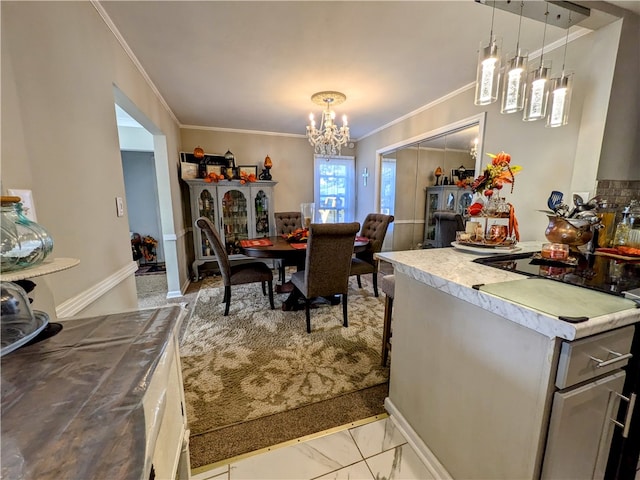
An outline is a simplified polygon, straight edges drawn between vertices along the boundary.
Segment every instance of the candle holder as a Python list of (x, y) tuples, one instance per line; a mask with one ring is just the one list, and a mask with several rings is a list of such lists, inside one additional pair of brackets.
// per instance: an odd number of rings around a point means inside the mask
[(272, 180), (272, 177), (270, 173), (270, 169), (272, 168), (272, 162), (268, 154), (265, 158), (264, 165), (265, 168), (263, 169), (261, 174), (259, 175), (259, 179), (262, 180)]

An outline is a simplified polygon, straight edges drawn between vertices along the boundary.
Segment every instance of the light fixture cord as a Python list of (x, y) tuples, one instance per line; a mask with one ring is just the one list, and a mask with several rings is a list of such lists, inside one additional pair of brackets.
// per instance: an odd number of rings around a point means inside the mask
[(494, 0), (493, 3), (492, 16), (490, 34), (489, 45), (491, 45), (493, 37), (494, 15), (495, 16), (496, 1)]
[(569, 12), (568, 21), (567, 31), (566, 36), (564, 52), (563, 57), (562, 71), (562, 75), (564, 75), (566, 58), (567, 49), (568, 41), (569, 31), (571, 24), (571, 12)]
[(516, 55), (520, 57), (520, 49), (519, 44), (521, 28), (522, 15), (523, 11), (524, 1), (521, 2), (520, 14), (518, 32), (517, 42), (516, 51)]
[(545, 42), (547, 25), (548, 16), (549, 12), (548, 7), (548, 2), (545, 2), (546, 5), (545, 20), (544, 28), (543, 33), (543, 39), (540, 59), (540, 69), (542, 69), (543, 65), (544, 46)]

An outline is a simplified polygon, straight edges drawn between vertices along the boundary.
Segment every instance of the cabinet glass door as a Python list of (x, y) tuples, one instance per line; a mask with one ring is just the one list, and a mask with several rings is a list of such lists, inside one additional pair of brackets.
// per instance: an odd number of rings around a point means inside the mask
[(228, 254), (240, 254), (242, 251), (240, 244), (240, 240), (248, 238), (248, 219), (249, 215), (247, 198), (244, 192), (234, 189), (230, 189), (222, 194), (221, 206), (222, 228), (225, 240), (225, 243)]
[(269, 203), (269, 199), (266, 193), (262, 190), (257, 192), (254, 200), (255, 224), (256, 237), (266, 237), (270, 235), (270, 227), (269, 220), (270, 214)]
[(453, 191), (448, 191), (450, 192), (446, 192), (446, 197), (445, 201), (444, 210), (451, 211), (455, 211), (456, 195)]
[(439, 205), (441, 192), (427, 192), (427, 214), (425, 230), (425, 240), (435, 240), (435, 220), (433, 215), (436, 210), (437, 212)]
[[(215, 199), (210, 190), (204, 187), (198, 195), (198, 216), (209, 218), (214, 225), (216, 225), (215, 214)], [(210, 256), (214, 255), (213, 251), (209, 242), (205, 235), (200, 234), (200, 240), (201, 256)]]

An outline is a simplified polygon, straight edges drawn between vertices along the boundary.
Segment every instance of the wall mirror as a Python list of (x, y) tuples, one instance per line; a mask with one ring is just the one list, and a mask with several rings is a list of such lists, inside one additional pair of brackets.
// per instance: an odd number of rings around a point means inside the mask
[[(448, 209), (462, 212), (470, 204), (473, 196), (469, 188), (464, 189), (456, 186), (456, 181), (463, 177), (474, 176), (481, 170), (481, 160), (484, 114), (482, 114), (385, 148), (378, 151), (380, 166), (380, 212), (394, 215), (395, 219), (388, 231), (384, 246), (384, 250), (404, 250), (428, 247), (433, 241), (434, 228), (427, 215), (432, 216), (434, 209)], [(437, 197), (432, 196), (434, 192), (438, 193)], [(431, 201), (429, 210), (426, 206)]]

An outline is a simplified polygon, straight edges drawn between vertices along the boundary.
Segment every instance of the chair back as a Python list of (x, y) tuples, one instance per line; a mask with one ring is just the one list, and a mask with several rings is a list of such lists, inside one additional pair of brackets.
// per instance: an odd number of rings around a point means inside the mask
[(377, 213), (369, 213), (366, 217), (362, 225), (362, 229), (359, 235), (369, 239), (369, 243), (365, 251), (357, 253), (356, 257), (367, 262), (371, 263), (374, 261), (373, 254), (381, 251), (384, 240), (389, 224), (394, 221), (394, 217), (395, 216)]
[(275, 212), (276, 230), (277, 235), (281, 235), (291, 233), (297, 229), (302, 228), (301, 212), (297, 211), (298, 212)]
[(357, 221), (350, 223), (311, 224), (308, 238), (304, 279), (307, 292), (303, 292), (307, 298), (347, 293), (355, 236), (361, 226)]
[(196, 220), (196, 224), (206, 236), (214, 252), (223, 280), (224, 287), (231, 285), (230, 281), (231, 275), (231, 266), (226, 249), (212, 222), (206, 217), (200, 217)]
[(465, 231), (464, 223), (461, 215), (450, 211), (434, 211), (435, 227), (435, 231), (434, 246), (437, 248), (450, 247), (452, 242), (456, 240), (456, 231)]

